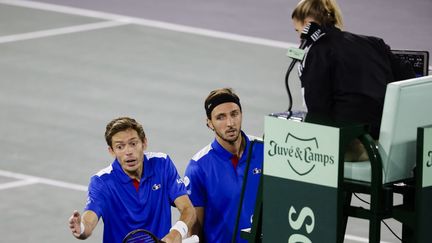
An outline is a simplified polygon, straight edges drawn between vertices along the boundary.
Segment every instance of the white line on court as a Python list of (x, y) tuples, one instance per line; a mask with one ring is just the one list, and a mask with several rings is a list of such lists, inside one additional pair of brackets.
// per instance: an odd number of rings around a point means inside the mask
[(33, 39), (39, 38), (59, 35), (87, 31), (98, 29), (114, 27), (129, 24), (125, 22), (115, 21), (105, 21), (101, 22), (80, 25), (58, 28), (31, 32), (6, 36), (0, 36), (0, 44), (5, 43)]
[(76, 15), (95, 18), (105, 19), (115, 21), (131, 23), (144, 26), (180, 32), (228, 40), (251, 44), (262, 45), (266, 46), (287, 49), (285, 48), (297, 46), (299, 44), (278, 41), (267, 39), (247, 36), (224, 32), (175, 24), (164, 22), (132, 17), (96, 11), (77, 8), (58, 5), (24, 0), (0, 0), (0, 3), (11, 5), (56, 12), (61, 13)]
[[(57, 180), (55, 180), (39, 177), (32, 176), (13, 172), (2, 170), (0, 170), (0, 176), (22, 180), (20, 182), (25, 184), (25, 182), (28, 182), (27, 186), (28, 185), (39, 183), (57, 187), (81, 191), (87, 191), (87, 186), (65, 182)], [(8, 184), (12, 184), (13, 182), (9, 183), (6, 183), (2, 185)], [(18, 184), (20, 183), (18, 182), (14, 182)], [(0, 184), (0, 188), (1, 190), (1, 186)]]
[(27, 180), (22, 180), (16, 181), (0, 184), (0, 190), (3, 190), (12, 188), (25, 186), (34, 184), (38, 183), (38, 181), (34, 179), (25, 179)]

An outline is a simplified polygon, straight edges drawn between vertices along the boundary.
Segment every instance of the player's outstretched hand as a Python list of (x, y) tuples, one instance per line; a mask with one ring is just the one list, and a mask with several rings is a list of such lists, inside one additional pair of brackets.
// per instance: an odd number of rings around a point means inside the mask
[(69, 219), (69, 227), (73, 235), (77, 238), (79, 238), (81, 235), (81, 217), (80, 213), (76, 210), (75, 210), (72, 215)]

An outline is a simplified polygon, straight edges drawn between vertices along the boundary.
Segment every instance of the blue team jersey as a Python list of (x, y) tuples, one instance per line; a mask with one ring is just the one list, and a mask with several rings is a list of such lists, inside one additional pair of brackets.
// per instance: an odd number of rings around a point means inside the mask
[[(226, 243), (231, 241), (237, 217), (241, 191), (246, 167), (246, 161), (249, 153), (251, 141), (242, 131), (242, 135), (246, 141), (245, 150), (239, 160), (236, 170), (231, 162), (232, 154), (226, 150), (215, 140), (196, 154), (189, 163), (186, 169), (184, 181), (188, 190), (189, 197), (195, 207), (204, 207), (204, 223), (203, 227), (205, 239), (207, 243)], [(252, 150), (252, 156), (248, 173), (247, 185), (243, 201), (239, 226), (237, 233), (237, 242), (248, 242), (240, 237), (240, 230), (246, 228), (250, 228), (253, 214), (260, 177), (262, 172), (263, 160), (263, 143), (255, 143)]]
[(85, 209), (95, 212), (98, 218), (102, 217), (104, 224), (103, 243), (120, 243), (129, 231), (140, 228), (148, 230), (154, 233), (157, 237), (161, 238), (167, 234), (171, 226), (171, 208), (174, 204), (174, 200), (178, 197), (187, 194), (185, 187), (172, 161), (166, 154), (160, 153), (146, 153), (144, 157), (144, 165), (143, 174), (139, 184), (139, 191), (136, 190), (130, 177), (124, 173), (119, 162), (116, 160), (108, 167), (100, 171), (92, 177), (89, 185), (87, 203)]

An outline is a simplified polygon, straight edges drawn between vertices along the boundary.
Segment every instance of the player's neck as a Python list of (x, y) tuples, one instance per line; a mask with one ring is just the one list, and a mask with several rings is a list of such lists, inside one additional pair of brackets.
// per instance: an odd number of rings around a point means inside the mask
[(222, 139), (218, 137), (217, 139), (219, 143), (223, 147), (232, 154), (238, 156), (236, 157), (240, 158), (244, 150), (245, 144), (245, 140), (241, 134), (236, 141), (230, 142)]
[(141, 165), (136, 171), (132, 173), (130, 172), (126, 172), (126, 174), (132, 179), (136, 179), (134, 180), (140, 181), (141, 178), (143, 173), (143, 165)]

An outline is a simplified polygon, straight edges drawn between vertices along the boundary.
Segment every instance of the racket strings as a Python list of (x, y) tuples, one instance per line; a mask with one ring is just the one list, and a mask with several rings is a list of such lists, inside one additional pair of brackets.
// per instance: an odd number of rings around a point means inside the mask
[(142, 231), (136, 231), (138, 232), (134, 232), (127, 237), (123, 242), (124, 243), (156, 243), (160, 242), (157, 238), (149, 233)]

